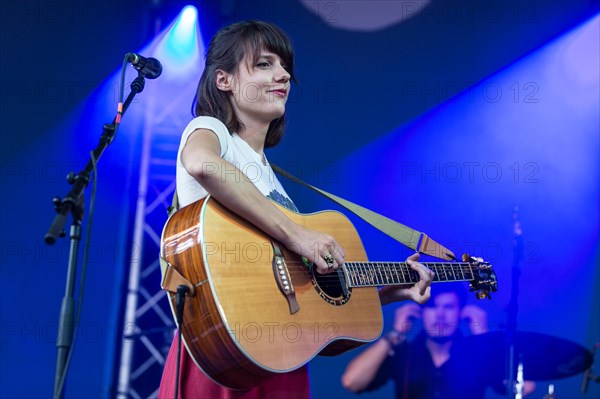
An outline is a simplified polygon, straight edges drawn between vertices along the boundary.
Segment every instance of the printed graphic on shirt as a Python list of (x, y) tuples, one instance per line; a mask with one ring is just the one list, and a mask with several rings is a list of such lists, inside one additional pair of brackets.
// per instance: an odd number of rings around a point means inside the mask
[(269, 198), (288, 209), (293, 211), (298, 212), (298, 210), (294, 203), (287, 197), (282, 194), (275, 189), (274, 189), (266, 196)]

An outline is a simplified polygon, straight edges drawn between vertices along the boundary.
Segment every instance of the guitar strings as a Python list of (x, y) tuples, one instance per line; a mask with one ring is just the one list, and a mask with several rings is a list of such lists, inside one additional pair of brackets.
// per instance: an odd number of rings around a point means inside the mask
[[(387, 268), (380, 268), (377, 264), (373, 265), (367, 265), (365, 270), (356, 269), (350, 270), (346, 267), (345, 269), (349, 272), (369, 272), (378, 273), (385, 276), (387, 270), (391, 272), (400, 272), (403, 274), (419, 274), (406, 264), (397, 264), (382, 262), (376, 262), (388, 266)], [(453, 265), (449, 268), (446, 267), (436, 273), (436, 269), (435, 264), (428, 265), (433, 267), (435, 275), (455, 275), (458, 273), (464, 275), (465, 273), (470, 276), (472, 276), (474, 271), (478, 270), (477, 267), (467, 264)], [(293, 270), (298, 271), (298, 265), (301, 266), (300, 271), (305, 272), (309, 270), (305, 263), (301, 261), (295, 261), (286, 261), (286, 265), (295, 267), (289, 271)], [(362, 262), (348, 262), (350, 266), (359, 268), (362, 266), (356, 264)], [(393, 266), (390, 269), (389, 266)]]
[[(363, 286), (407, 285), (413, 284), (419, 281), (420, 277), (417, 272), (411, 269), (407, 269), (408, 265), (406, 263), (390, 262), (375, 262), (394, 266), (392, 272), (397, 272), (402, 270), (401, 274), (395, 276), (387, 274), (375, 265), (366, 270), (350, 270), (349, 273), (355, 272), (359, 274), (355, 278), (364, 278), (366, 272), (368, 278), (378, 280), (371, 283), (367, 283)], [(445, 279), (442, 281), (470, 281), (473, 277), (473, 265), (463, 263), (450, 266), (452, 271), (445, 268), (444, 271)], [(303, 261), (286, 261), (289, 271), (290, 277), (295, 278), (303, 277), (310, 280), (310, 271)], [(336, 271), (331, 273), (319, 274), (316, 278), (318, 284), (327, 287), (342, 284), (341, 278)], [(404, 279), (408, 277), (411, 281), (402, 282), (398, 281), (394, 281), (394, 277)], [(441, 281), (438, 277), (437, 272), (434, 281)], [(355, 264), (362, 262), (348, 262), (358, 266), (360, 266)], [(430, 266), (436, 265), (431, 263)]]

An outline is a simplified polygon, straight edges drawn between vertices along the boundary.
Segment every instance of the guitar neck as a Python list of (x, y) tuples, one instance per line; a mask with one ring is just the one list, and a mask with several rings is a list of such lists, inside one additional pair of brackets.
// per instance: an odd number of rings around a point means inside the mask
[[(414, 284), (420, 280), (418, 273), (411, 268), (407, 263), (401, 262), (346, 262), (344, 265), (350, 287), (361, 287)], [(423, 262), (421, 263), (436, 273), (432, 282), (473, 281), (475, 279), (474, 270), (478, 268), (467, 262)]]

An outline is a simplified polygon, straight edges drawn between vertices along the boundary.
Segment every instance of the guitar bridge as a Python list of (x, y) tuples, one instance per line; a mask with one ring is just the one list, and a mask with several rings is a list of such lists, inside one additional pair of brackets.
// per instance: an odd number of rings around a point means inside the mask
[(290, 274), (288, 269), (282, 252), (278, 244), (272, 241), (272, 243), (274, 254), (272, 265), (273, 265), (273, 274), (280, 290), (284, 295), (287, 300), (291, 315), (301, 310), (296, 298), (295, 291), (292, 283)]

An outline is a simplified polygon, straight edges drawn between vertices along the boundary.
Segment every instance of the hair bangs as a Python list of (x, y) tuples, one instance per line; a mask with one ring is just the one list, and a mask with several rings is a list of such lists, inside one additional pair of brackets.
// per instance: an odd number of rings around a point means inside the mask
[(240, 35), (244, 38), (244, 47), (247, 60), (251, 59), (253, 64), (257, 63), (263, 49), (278, 55), (285, 66), (286, 71), (290, 74), (290, 80), (296, 81), (294, 73), (294, 59), (293, 48), (289, 39), (281, 29), (274, 25), (262, 23), (247, 25), (248, 33)]

